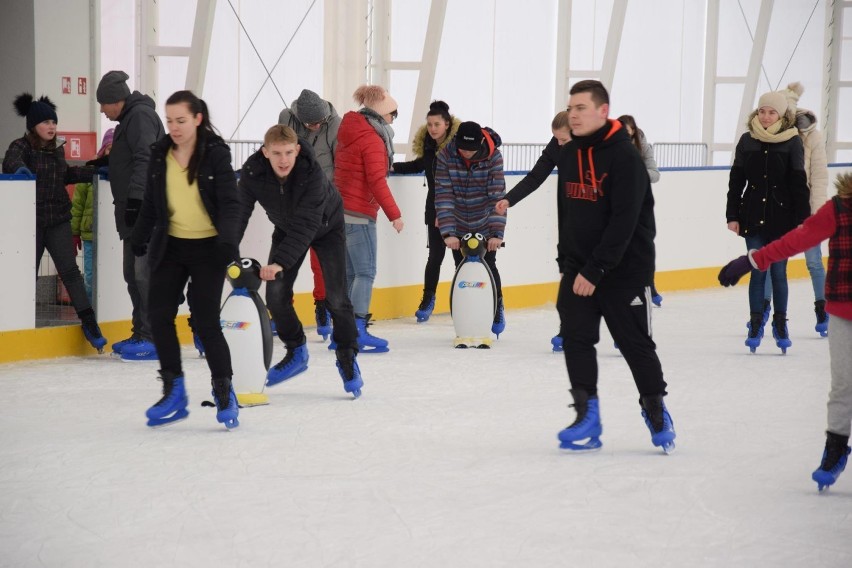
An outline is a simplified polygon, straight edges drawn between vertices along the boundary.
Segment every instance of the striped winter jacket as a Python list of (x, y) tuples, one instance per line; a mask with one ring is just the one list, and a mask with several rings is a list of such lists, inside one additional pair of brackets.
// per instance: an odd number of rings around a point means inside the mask
[(501, 143), (499, 135), (488, 127), (483, 127), (484, 140), (481, 149), (468, 161), (458, 153), (455, 138), (438, 153), (435, 168), (435, 206), (440, 233), (444, 238), (452, 236), (460, 238), (468, 232), (478, 232), (487, 238), (504, 238), (506, 216), (495, 212), (495, 204), (506, 195), (502, 153), (498, 149)]

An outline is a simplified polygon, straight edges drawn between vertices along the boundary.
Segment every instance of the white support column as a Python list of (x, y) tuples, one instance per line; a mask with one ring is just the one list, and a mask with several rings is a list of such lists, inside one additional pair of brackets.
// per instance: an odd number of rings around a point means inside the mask
[(600, 80), (608, 90), (612, 89), (615, 70), (616, 67), (627, 6), (627, 0), (614, 0), (610, 17), (610, 21), (602, 64)]
[(565, 109), (569, 98), (570, 84), (569, 84), (571, 33), (572, 0), (562, 0), (557, 2), (556, 60), (555, 87), (555, 113)]
[(773, 8), (774, 0), (761, 0), (757, 24), (754, 32), (754, 36), (747, 74), (745, 78), (743, 94), (740, 111), (738, 117), (734, 140), (738, 140), (740, 136), (746, 130), (745, 122), (748, 116), (753, 109), (756, 92), (761, 70), (762, 61), (764, 56), (767, 36)]
[(380, 85), (390, 90), (388, 67), (391, 56), (391, 14), (392, 0), (371, 0), (372, 10), (370, 17), (370, 58), (368, 72), (368, 83)]
[(719, 0), (708, 0), (707, 9), (705, 35), (704, 95), (703, 100), (702, 131), (702, 139), (707, 149), (707, 164), (712, 166), (715, 146), (715, 129), (718, 45), (719, 27)]
[(137, 0), (136, 4), (137, 12), (137, 44), (139, 48), (136, 69), (136, 89), (150, 96), (157, 102), (158, 98), (158, 71), (156, 50), (158, 43), (158, 28), (159, 16), (158, 5), (155, 0)]
[(825, 139), (827, 156), (829, 163), (837, 161), (837, 150), (843, 146), (851, 147), (847, 144), (842, 144), (838, 139), (838, 106), (841, 89), (845, 86), (849, 86), (849, 82), (840, 81), (844, 40), (844, 10), (852, 6), (852, 2), (839, 0), (826, 0), (826, 18), (825, 41), (823, 75), (823, 114), (820, 118)]
[(210, 44), (215, 14), (216, 0), (197, 0), (196, 13), (187, 69), (185, 88), (194, 92), (197, 96), (202, 97)]
[[(420, 64), (416, 67), (419, 71), (418, 80), (413, 106), (410, 113), (411, 117), (411, 124), (409, 132), (413, 135), (422, 122), (432, 96), (438, 56), (440, 47), (447, 4), (447, 0), (433, 0), (431, 4)], [(394, 144), (402, 152), (408, 153), (410, 144)]]
[(346, 0), (324, 0), (324, 50), (323, 73), (323, 97), (333, 103), (341, 115), (349, 109), (353, 108), (352, 94), (357, 86), (365, 82), (366, 78), (367, 56), (366, 44), (367, 38), (367, 0), (352, 1)]

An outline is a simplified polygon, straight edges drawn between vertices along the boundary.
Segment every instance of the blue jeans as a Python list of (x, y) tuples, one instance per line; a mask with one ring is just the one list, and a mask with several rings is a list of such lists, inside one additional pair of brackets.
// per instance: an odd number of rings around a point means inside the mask
[[(788, 290), (786, 270), (787, 264), (786, 259), (770, 265), (769, 272), (772, 284), (772, 290), (774, 298), (774, 312), (787, 314)], [(754, 269), (751, 274), (749, 290), (750, 313), (762, 313), (763, 309), (766, 287), (767, 273)], [(745, 237), (747, 250), (760, 248), (768, 243), (764, 237), (759, 235)]]
[(92, 302), (93, 265), (93, 241), (89, 240), (82, 240), (83, 264), (83, 268), (84, 284), (90, 303)]
[(348, 292), (356, 317), (364, 317), (369, 311), (373, 284), (377, 269), (377, 238), (375, 221), (370, 220), (367, 224), (356, 224), (346, 223), (346, 280)]
[[(806, 264), (811, 278), (815, 301), (825, 301), (825, 279), (826, 278), (825, 269), (822, 262), (822, 257), (820, 244), (804, 251)], [(765, 292), (765, 299), (770, 300), (772, 296), (772, 286), (771, 279), (766, 279)]]

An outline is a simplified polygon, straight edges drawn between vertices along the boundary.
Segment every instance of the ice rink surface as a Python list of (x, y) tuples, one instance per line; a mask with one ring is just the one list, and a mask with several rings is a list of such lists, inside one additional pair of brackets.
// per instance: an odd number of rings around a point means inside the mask
[[(331, 353), (309, 328), (309, 371), (269, 391), (271, 405), (241, 410), (241, 427), (228, 433), (200, 403), (211, 398), (206, 364), (188, 347), (183, 350), (192, 413), (187, 420), (158, 430), (145, 427), (144, 410), (160, 397), (155, 363), (125, 363), (103, 356), (0, 365), (0, 567), (174, 566), (533, 567), (583, 566), (852, 567), (852, 471), (847, 471), (829, 491), (820, 495), (810, 478), (823, 450), (828, 383), (828, 342), (815, 334), (810, 282), (791, 283), (790, 329), (793, 346), (784, 357), (769, 339), (752, 356), (746, 347), (747, 287), (666, 294), (662, 309), (654, 309), (654, 330), (670, 393), (667, 401), (678, 435), (676, 452), (668, 457), (651, 445), (629, 371), (603, 327), (599, 351), (603, 449), (582, 455), (559, 451), (556, 433), (573, 420), (563, 356), (550, 352), (550, 338), (558, 328), (555, 308), (508, 310), (506, 331), (490, 351), (452, 349), (452, 320), (444, 314), (420, 325), (412, 318), (378, 322), (371, 331), (390, 340), (391, 353), (358, 357), (366, 385), (357, 402), (344, 392)], [(276, 339), (275, 362), (285, 352)]]

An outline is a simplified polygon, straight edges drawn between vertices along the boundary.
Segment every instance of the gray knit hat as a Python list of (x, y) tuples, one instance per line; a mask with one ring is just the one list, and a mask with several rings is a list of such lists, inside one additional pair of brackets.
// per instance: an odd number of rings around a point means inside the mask
[(314, 92), (305, 88), (294, 103), (293, 108), (298, 119), (305, 124), (312, 124), (321, 122), (329, 116), (331, 112), (329, 103), (324, 100)]
[(129, 97), (130, 91), (126, 82), (129, 77), (124, 71), (113, 70), (106, 73), (102, 78), (97, 86), (96, 97), (98, 103), (103, 104), (110, 104), (122, 101)]

